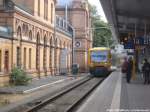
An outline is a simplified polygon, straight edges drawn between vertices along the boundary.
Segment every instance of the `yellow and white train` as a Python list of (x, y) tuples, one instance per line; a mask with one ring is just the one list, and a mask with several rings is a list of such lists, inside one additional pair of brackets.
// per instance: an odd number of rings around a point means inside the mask
[(97, 47), (89, 49), (88, 54), (88, 64), (90, 73), (95, 76), (106, 76), (111, 72), (111, 68), (112, 62), (111, 63), (112, 59), (111, 52), (110, 48), (104, 47)]

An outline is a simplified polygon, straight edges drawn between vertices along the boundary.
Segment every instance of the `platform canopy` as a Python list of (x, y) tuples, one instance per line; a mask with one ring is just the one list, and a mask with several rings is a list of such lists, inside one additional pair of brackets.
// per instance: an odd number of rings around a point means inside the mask
[(100, 0), (109, 24), (110, 24), (113, 35), (115, 37), (118, 39), (122, 38), (123, 36), (127, 36), (130, 34), (134, 34), (134, 36), (141, 35), (149, 35), (150, 33), (150, 0)]

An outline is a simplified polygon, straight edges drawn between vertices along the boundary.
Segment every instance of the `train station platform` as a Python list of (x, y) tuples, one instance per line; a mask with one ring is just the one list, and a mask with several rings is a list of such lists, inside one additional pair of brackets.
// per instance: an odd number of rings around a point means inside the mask
[(145, 85), (144, 86), (142, 77), (139, 75), (136, 76), (136, 79), (131, 81), (131, 83), (127, 83), (126, 80), (125, 76), (123, 76), (121, 72), (119, 70), (114, 72), (113, 72), (91, 95), (83, 104), (79, 109), (77, 112), (150, 112), (150, 85)]

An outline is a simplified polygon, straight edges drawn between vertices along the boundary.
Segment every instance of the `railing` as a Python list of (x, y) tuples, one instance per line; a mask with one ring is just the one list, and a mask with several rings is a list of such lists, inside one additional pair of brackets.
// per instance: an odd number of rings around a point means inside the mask
[(56, 26), (56, 29), (65, 33), (72, 37), (73, 37), (73, 29), (71, 25), (67, 22), (66, 21), (66, 20), (61, 17), (57, 16), (56, 17), (56, 24), (55, 22)]

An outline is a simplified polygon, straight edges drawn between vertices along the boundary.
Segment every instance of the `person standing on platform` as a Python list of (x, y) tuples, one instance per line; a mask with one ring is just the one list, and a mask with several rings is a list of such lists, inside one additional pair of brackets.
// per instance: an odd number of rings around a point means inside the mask
[(150, 78), (149, 80), (150, 76), (149, 78), (150, 66), (150, 64), (147, 59), (144, 59), (144, 63), (142, 67), (142, 71), (144, 75), (144, 84), (149, 84), (150, 82)]
[(123, 75), (126, 75), (127, 71), (128, 61), (127, 62), (127, 57), (124, 57), (124, 61), (121, 68), (121, 71)]
[(129, 57), (128, 62), (127, 69), (126, 80), (127, 78), (127, 83), (130, 83), (132, 73), (133, 65), (132, 57)]

